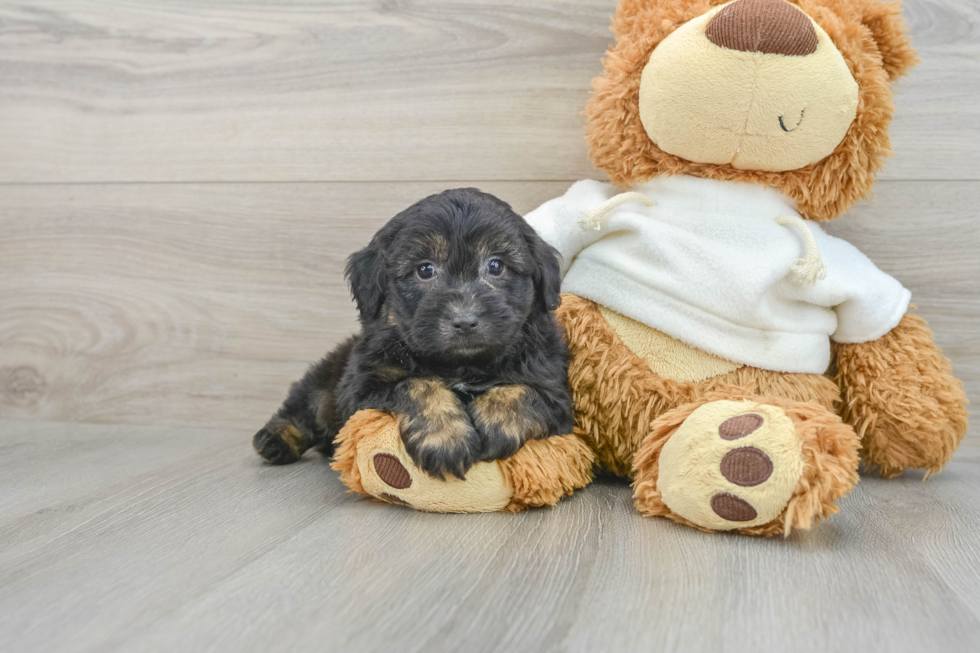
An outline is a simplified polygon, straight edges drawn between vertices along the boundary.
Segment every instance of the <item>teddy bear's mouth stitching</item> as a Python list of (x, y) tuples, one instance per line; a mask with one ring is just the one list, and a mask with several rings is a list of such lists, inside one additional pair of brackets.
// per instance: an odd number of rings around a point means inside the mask
[(783, 131), (787, 132), (791, 132), (796, 130), (802, 122), (805, 112), (805, 108), (801, 110), (800, 117), (796, 125), (791, 129), (787, 128), (784, 122), (782, 114), (778, 118), (779, 124)]

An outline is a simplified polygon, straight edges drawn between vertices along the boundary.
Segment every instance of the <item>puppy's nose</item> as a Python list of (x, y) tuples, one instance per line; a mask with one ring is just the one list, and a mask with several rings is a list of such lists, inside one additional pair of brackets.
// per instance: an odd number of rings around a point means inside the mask
[(785, 0), (738, 0), (717, 13), (708, 23), (705, 35), (713, 43), (721, 47), (740, 51), (779, 54), (790, 56), (805, 56), (815, 52), (818, 42), (817, 35), (810, 19), (805, 13)]
[(478, 326), (479, 322), (475, 314), (471, 312), (457, 314), (453, 317), (451, 322), (454, 329), (457, 333), (466, 334), (472, 331)]

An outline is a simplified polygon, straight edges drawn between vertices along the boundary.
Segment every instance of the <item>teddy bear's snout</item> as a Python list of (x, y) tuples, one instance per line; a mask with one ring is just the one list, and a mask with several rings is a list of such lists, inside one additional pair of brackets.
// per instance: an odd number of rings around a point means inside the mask
[(755, 52), (793, 56), (805, 56), (817, 51), (818, 37), (810, 19), (804, 12), (784, 0), (738, 0), (717, 13), (707, 25), (705, 36), (714, 44), (724, 48), (746, 52)]

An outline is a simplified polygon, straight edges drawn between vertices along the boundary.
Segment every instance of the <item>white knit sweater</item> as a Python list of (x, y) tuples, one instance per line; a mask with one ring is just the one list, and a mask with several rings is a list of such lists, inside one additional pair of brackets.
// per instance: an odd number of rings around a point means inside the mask
[[(660, 177), (634, 189), (657, 203), (650, 208), (637, 201), (625, 203), (598, 219), (598, 230), (584, 223), (583, 212), (594, 210), (619, 192), (613, 185), (588, 180), (575, 183), (563, 196), (549, 201), (526, 216), (529, 223), (563, 255), (563, 291), (587, 298), (702, 350), (734, 362), (776, 371), (824, 374), (830, 364), (830, 339), (846, 344), (876, 340), (897, 325), (909, 306), (910, 294), (898, 281), (878, 269), (868, 258), (849, 243), (829, 235), (812, 221), (777, 223), (776, 218), (799, 216), (794, 202), (773, 189), (754, 184), (718, 181), (685, 176)], [(792, 267), (808, 254), (806, 231), (810, 233), (827, 274), (821, 279), (808, 281)], [(816, 261), (811, 245), (810, 262)]]

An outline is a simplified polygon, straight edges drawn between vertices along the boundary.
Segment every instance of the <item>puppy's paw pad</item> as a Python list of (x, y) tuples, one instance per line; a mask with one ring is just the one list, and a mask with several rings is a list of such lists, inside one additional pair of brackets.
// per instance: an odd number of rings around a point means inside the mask
[(741, 401), (717, 401), (703, 405), (693, 412), (669, 439), (662, 450), (659, 462), (658, 485), (663, 501), (671, 511), (700, 526), (715, 530), (727, 530), (764, 524), (776, 519), (786, 507), (803, 472), (802, 441), (797, 434), (795, 424), (782, 410), (774, 406)]
[(412, 486), (412, 478), (410, 473), (401, 463), (396, 456), (388, 453), (378, 453), (373, 456), (372, 462), (377, 476), (386, 484), (394, 489), (403, 490)]

